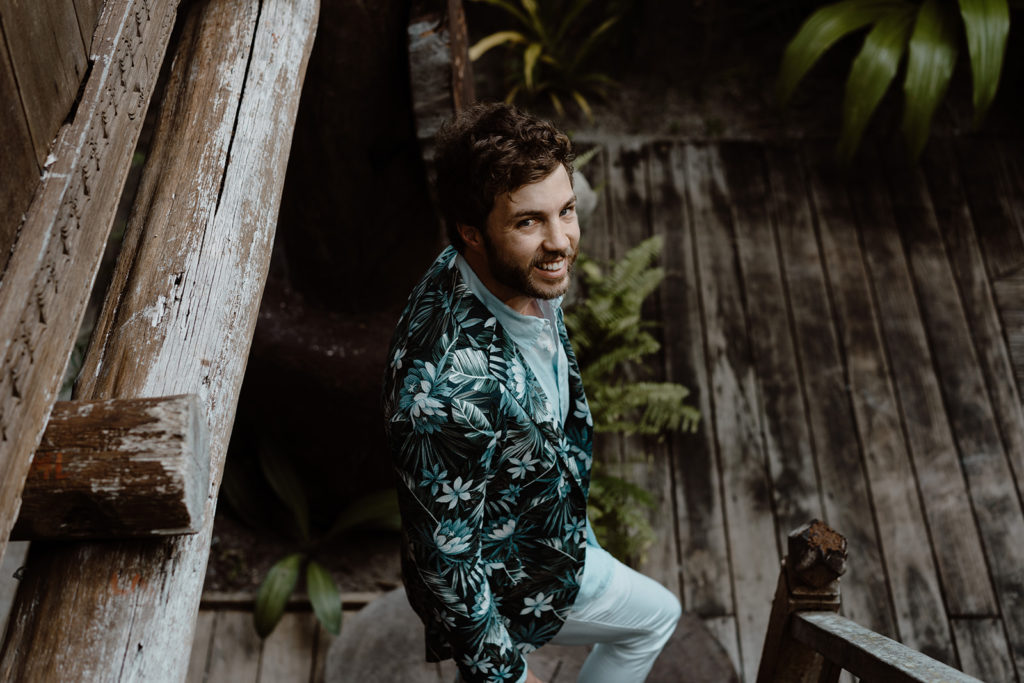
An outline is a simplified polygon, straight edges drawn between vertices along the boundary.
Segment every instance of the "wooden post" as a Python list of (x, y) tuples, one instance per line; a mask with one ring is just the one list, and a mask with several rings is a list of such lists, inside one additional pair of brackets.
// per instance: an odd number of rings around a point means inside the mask
[(821, 655), (793, 638), (790, 628), (791, 617), (796, 611), (838, 612), (840, 605), (839, 577), (846, 571), (846, 539), (819, 520), (813, 520), (789, 534), (787, 557), (783, 560), (757, 677), (757, 683), (790, 682), (807, 682), (834, 683), (838, 680), (839, 669), (825, 660)]
[(196, 393), (199, 397), (210, 434), (210, 479), (201, 531), (192, 535), (98, 543), (34, 543), (0, 657), (0, 680), (47, 681), (179, 681), (185, 678), (212, 535), (215, 504), (238, 397), (267, 272), (298, 102), (319, 11), (316, 0), (202, 0), (190, 3), (116, 269), (75, 392), (80, 400)]
[(201, 527), (209, 481), (209, 459), (205, 418), (195, 394), (163, 398), (121, 399), (93, 402), (60, 402), (55, 405), (23, 491), (21, 512), (11, 537), (18, 540), (108, 538), (194, 533)]
[[(103, 253), (176, 14), (177, 0), (106, 0), (96, 32), (92, 64), (72, 121), (61, 129), (51, 149), (52, 160), (36, 190), (0, 282), (0, 474), (0, 556), (18, 514), (21, 489), (61, 385), (63, 373), (88, 303), (91, 287)], [(81, 34), (75, 26), (74, 40), (81, 44)]]

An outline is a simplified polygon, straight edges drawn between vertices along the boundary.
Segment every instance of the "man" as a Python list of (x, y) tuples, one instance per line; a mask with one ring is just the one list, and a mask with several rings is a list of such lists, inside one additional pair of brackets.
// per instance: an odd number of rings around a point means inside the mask
[(624, 566), (599, 547), (585, 517), (591, 465), (592, 422), (575, 358), (566, 335), (559, 304), (568, 287), (580, 237), (572, 181), (572, 153), (568, 138), (550, 125), (503, 104), (479, 105), (449, 121), (438, 134), (436, 157), (438, 196), (452, 245), (442, 252), (413, 292), (396, 329), (385, 380), (385, 417), (396, 470), (403, 525), (403, 575), (409, 601), (426, 626), (428, 661), (455, 658), (462, 679), (469, 682), (537, 682), (523, 656), (548, 642), (595, 645), (581, 672), (579, 681), (617, 683), (643, 681), (681, 614), (677, 599), (664, 587)]

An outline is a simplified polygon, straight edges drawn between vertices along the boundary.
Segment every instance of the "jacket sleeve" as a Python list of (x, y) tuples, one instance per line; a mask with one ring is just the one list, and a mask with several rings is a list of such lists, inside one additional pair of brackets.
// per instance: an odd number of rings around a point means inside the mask
[(416, 597), (423, 619), (429, 618), (428, 611), (446, 633), (462, 677), (469, 683), (500, 681), (514, 683), (524, 677), (526, 663), (509, 634), (488, 581), (489, 568), (481, 558), (485, 496), (490, 468), (498, 438), (493, 425), (498, 386), (481, 372), (475, 377), (463, 371), (465, 367), (479, 365), (479, 359), (463, 358), (458, 371), (436, 368), (429, 362), (413, 361), (396, 392), (388, 422), (389, 440), (396, 467), (404, 529), (415, 574), (421, 579)]

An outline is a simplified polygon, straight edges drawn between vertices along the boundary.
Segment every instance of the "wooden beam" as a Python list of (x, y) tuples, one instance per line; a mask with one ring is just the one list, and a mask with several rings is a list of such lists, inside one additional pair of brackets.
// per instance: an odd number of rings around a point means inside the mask
[(11, 538), (22, 539), (116, 538), (197, 532), (201, 528), (209, 479), (206, 421), (195, 394), (163, 398), (120, 399), (92, 402), (73, 401), (56, 403), (23, 490), (21, 512)]
[[(83, 316), (102, 255), (175, 16), (177, 0), (110, 0), (105, 6), (96, 35), (98, 52), (72, 122), (63, 128), (53, 151), (54, 159), (36, 192), (0, 284), (0, 447), (0, 555), (5, 546), (18, 512), (21, 489), (62, 381), (63, 372)], [(80, 34), (75, 26), (75, 40), (80, 41)]]
[(313, 0), (209, 0), (193, 3), (182, 30), (146, 164), (108, 296), (83, 367), (76, 399), (198, 393), (210, 428), (211, 477), (202, 529), (195, 535), (104, 543), (34, 544), (0, 658), (0, 680), (183, 680), (212, 537), (213, 513), (238, 396), (269, 262), (296, 111), (320, 6)]
[(88, 45), (84, 45), (75, 7), (72, 2), (34, 2), (23, 0), (0, 0), (0, 18), (7, 41), (20, 95), (30, 128), (39, 165), (43, 166), (58, 130), (72, 108), (81, 82), (87, 71), (87, 53)]
[(979, 680), (886, 637), (863, 627), (837, 614), (824, 612), (807, 612), (794, 614), (792, 629), (795, 639), (823, 654), (830, 660), (864, 680), (894, 683), (920, 683), (936, 681), (947, 683), (981, 683)]
[(4, 180), (0, 188), (0, 281), (7, 262), (10, 249), (39, 180), (39, 167), (34, 151), (26, 117), (18, 91), (5, 37), (0, 31), (0, 168), (4, 168)]

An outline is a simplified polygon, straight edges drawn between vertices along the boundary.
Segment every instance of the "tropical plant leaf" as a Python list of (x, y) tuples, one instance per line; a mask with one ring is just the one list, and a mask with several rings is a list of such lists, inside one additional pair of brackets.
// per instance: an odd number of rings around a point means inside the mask
[(938, 0), (925, 0), (918, 12), (913, 31), (910, 37), (906, 73), (904, 79), (904, 111), (902, 128), (912, 158), (918, 158), (928, 137), (935, 109), (946, 93), (953, 73), (957, 57), (959, 36), (957, 29), (957, 19), (950, 5), (946, 2)]
[(519, 31), (507, 30), (493, 33), (483, 38), (469, 48), (468, 54), (471, 61), (476, 61), (484, 54), (493, 48), (506, 43), (524, 43), (528, 42), (528, 38)]
[(254, 612), (254, 626), (261, 638), (265, 638), (273, 631), (283, 614), (288, 599), (295, 587), (305, 555), (301, 553), (294, 553), (285, 557), (272, 566), (261, 584), (257, 594)]
[(585, 7), (590, 4), (591, 0), (576, 0), (564, 15), (557, 30), (553, 38), (554, 43), (560, 42), (566, 38), (566, 35), (572, 24)]
[(398, 504), (396, 492), (389, 488), (359, 498), (348, 505), (342, 512), (324, 538), (325, 541), (357, 526), (365, 524), (371, 524), (397, 530), (401, 528)]
[(868, 122), (896, 74), (898, 67), (906, 48), (909, 33), (914, 19), (915, 7), (906, 3), (901, 4), (879, 18), (865, 39), (863, 46), (852, 64), (844, 95), (842, 131), (838, 147), (839, 158), (847, 161), (853, 156)]
[(788, 101), (796, 87), (810, 69), (827, 50), (844, 36), (872, 24), (896, 8), (908, 5), (900, 0), (844, 0), (837, 3), (820, 8), (807, 19), (785, 49), (777, 85), (777, 94), (780, 101), (784, 103)]
[(572, 89), (571, 94), (577, 104), (584, 113), (589, 121), (593, 121), (594, 119), (593, 112), (588, 102), (584, 96), (579, 90)]
[(534, 91), (534, 78), (536, 63), (541, 54), (544, 46), (538, 42), (534, 42), (529, 45), (524, 52), (523, 57), (523, 70), (525, 87), (529, 91)]
[(971, 65), (973, 88), (974, 121), (975, 126), (979, 125), (993, 101), (998, 87), (1010, 24), (1009, 8), (1006, 0), (959, 0), (960, 12), (963, 20)]
[(309, 506), (305, 491), (295, 471), (288, 460), (279, 449), (265, 445), (257, 449), (261, 468), (266, 479), (282, 502), (286, 505), (291, 512), (298, 528), (302, 541), (308, 542), (310, 538)]
[(342, 623), (342, 603), (340, 593), (330, 573), (322, 565), (311, 559), (307, 565), (306, 576), (306, 585), (309, 598), (315, 614), (327, 631), (334, 635), (339, 635)]

